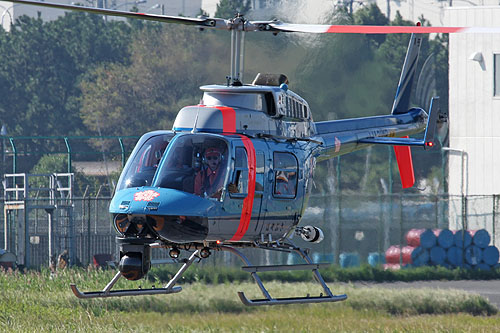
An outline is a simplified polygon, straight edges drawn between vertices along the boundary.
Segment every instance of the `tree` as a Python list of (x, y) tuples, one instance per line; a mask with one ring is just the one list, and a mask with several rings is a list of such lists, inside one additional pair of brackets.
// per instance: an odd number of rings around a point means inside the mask
[[(408, 45), (409, 35), (401, 34), (392, 34), (382, 38), (374, 38), (370, 36), (354, 35), (342, 35), (321, 37), (318, 46), (310, 49), (297, 75), (303, 88), (299, 93), (309, 101), (315, 120), (328, 120), (376, 115), (386, 115), (390, 113), (398, 82), (401, 69)], [(342, 156), (342, 165), (349, 165), (349, 168), (342, 168), (342, 189), (347, 190), (360, 190), (360, 178), (365, 182), (367, 190), (377, 192), (380, 188), (380, 179), (388, 176), (387, 169), (388, 151), (386, 147), (373, 147), (373, 153), (366, 151)], [(440, 80), (447, 81), (447, 61), (446, 40), (441, 38), (432, 41), (424, 34), (418, 66), (420, 68), (431, 52), (436, 53), (436, 77)], [(389, 22), (375, 5), (371, 5), (357, 11), (352, 17), (344, 12), (333, 12), (329, 23), (335, 22), (334, 18), (340, 17), (344, 23), (367, 24), (388, 24)], [(424, 177), (439, 160), (427, 158), (416, 159), (415, 166), (417, 176)], [(319, 164), (317, 184), (327, 184), (320, 177), (327, 177), (326, 166)], [(395, 20), (389, 23), (395, 25), (410, 25), (414, 23), (404, 20), (398, 12)], [(437, 95), (447, 96), (447, 82), (440, 82), (437, 87), (443, 90)], [(393, 179), (400, 179), (395, 165)], [(417, 105), (426, 109), (429, 105)], [(425, 20), (421, 18), (422, 23), (426, 24)], [(417, 69), (417, 77), (421, 70)]]
[[(389, 20), (380, 10), (378, 6), (374, 2), (356, 11), (353, 15), (354, 24), (361, 25), (389, 25)], [(381, 44), (385, 41), (386, 34), (374, 34), (367, 37), (371, 40), (376, 43), (376, 47)]]
[(104, 133), (111, 135), (139, 135), (155, 129), (170, 129), (177, 111), (181, 106), (198, 103), (201, 94), (197, 86), (208, 81), (208, 73), (215, 71), (220, 58), (224, 59), (223, 48), (214, 34), (203, 34), (189, 27), (165, 25), (161, 31), (144, 31), (135, 38), (131, 46), (131, 62), (130, 66), (116, 64), (100, 66), (86, 76), (81, 85), (83, 93), (81, 116), (88, 129), (97, 134)]
[(10, 135), (46, 136), (51, 135), (80, 135), (86, 130), (79, 116), (80, 102), (79, 80), (81, 75), (98, 63), (107, 62), (119, 62), (126, 63), (128, 57), (127, 46), (130, 37), (130, 28), (123, 22), (104, 22), (100, 16), (77, 13), (70, 13), (51, 22), (43, 22), (41, 18), (19, 17), (9, 33), (2, 30), (0, 40), (0, 55), (2, 59), (0, 66), (0, 88), (4, 94), (0, 102), (0, 122), (8, 125)]
[(222, 18), (233, 18), (236, 14), (240, 14), (245, 15), (250, 11), (251, 7), (249, 0), (221, 0), (216, 8), (215, 17)]

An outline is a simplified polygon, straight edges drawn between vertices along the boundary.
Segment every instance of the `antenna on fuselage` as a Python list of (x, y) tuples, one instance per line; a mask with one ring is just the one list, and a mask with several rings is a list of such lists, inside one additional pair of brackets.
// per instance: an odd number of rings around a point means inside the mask
[(197, 123), (199, 116), (199, 108), (198, 108), (194, 122), (193, 127), (191, 133), (195, 133), (198, 132), (197, 127)]

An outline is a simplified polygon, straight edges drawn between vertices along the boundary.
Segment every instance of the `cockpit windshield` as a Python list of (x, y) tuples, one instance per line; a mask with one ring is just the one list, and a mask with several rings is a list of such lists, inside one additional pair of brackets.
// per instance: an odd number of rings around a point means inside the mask
[(225, 183), (227, 171), (227, 157), (228, 147), (225, 141), (215, 136), (199, 134), (194, 135), (190, 134), (180, 136), (172, 142), (160, 167), (155, 182), (152, 186), (167, 188), (171, 188), (205, 197), (220, 198)]
[(144, 142), (129, 162), (124, 170), (117, 187), (117, 191), (122, 189), (131, 187), (150, 186), (154, 175), (164, 152), (173, 134), (164, 134), (151, 137)]

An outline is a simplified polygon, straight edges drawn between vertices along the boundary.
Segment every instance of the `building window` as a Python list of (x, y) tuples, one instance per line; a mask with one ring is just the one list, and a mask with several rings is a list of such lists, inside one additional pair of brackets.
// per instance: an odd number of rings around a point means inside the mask
[(494, 96), (500, 96), (500, 54), (494, 54)]

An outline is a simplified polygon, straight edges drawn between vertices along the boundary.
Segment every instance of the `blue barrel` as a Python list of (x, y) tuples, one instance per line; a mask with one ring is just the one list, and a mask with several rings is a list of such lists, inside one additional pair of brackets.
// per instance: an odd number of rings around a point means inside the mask
[(439, 246), (435, 246), (430, 249), (430, 261), (432, 264), (439, 265), (443, 265), (445, 261), (446, 257), (446, 250), (443, 248)]
[(436, 235), (434, 234), (433, 230), (429, 229), (426, 229), (420, 236), (420, 246), (425, 247), (423, 248), (429, 249), (436, 245), (437, 239)]
[(441, 247), (445, 249), (447, 249), (453, 246), (454, 244), (454, 237), (453, 232), (452, 232), (448, 229), (442, 229), (439, 234), (437, 238), (437, 244)]
[[(287, 259), (287, 265), (302, 264), (306, 263), (305, 262), (303, 258), (298, 254), (294, 253), (289, 253)], [(314, 254), (313, 257), (313, 261), (315, 262), (314, 258)]]
[(358, 267), (360, 264), (360, 259), (358, 254), (356, 253), (341, 253), (339, 257), (340, 266), (343, 268), (352, 267)]
[(477, 265), (481, 262), (482, 256), (482, 249), (477, 246), (473, 245), (471, 245), (465, 249), (464, 254), (465, 260), (467, 264), (472, 265)]
[(334, 254), (332, 253), (328, 253), (324, 254), (321, 254), (320, 258), (322, 263), (333, 263), (335, 261)]
[(491, 266), (483, 262), (481, 263), (477, 264), (479, 265), (474, 266), (474, 269), (483, 270), (487, 271), (491, 270)]
[(469, 232), (465, 230), (462, 229), (455, 232), (454, 237), (454, 245), (460, 248), (466, 248), (470, 246), (472, 242), (472, 238)]
[(312, 254), (312, 258), (311, 258), (314, 263), (320, 263), (321, 261), (321, 254), (317, 252), (315, 252)]
[(447, 251), (447, 260), (452, 266), (457, 267), (462, 267), (464, 263), (463, 258), (463, 249), (455, 246), (451, 246)]
[(441, 265), (439, 265), (445, 268), (450, 269), (454, 267), (446, 261)]
[(421, 246), (419, 246), (414, 249), (411, 254), (411, 258), (412, 260), (413, 266), (417, 267), (427, 265), (429, 262), (430, 257), (429, 252), (429, 251)]
[(489, 246), (483, 249), (483, 259), (482, 257), (483, 262), (487, 264), (487, 265), (494, 266), (498, 264), (500, 255), (499, 256), (499, 251), (497, 247), (493, 246)]
[(475, 231), (472, 238), (472, 244), (473, 244), (481, 248), (485, 248), (489, 245), (491, 238), (487, 230), (483, 229), (482, 229)]
[(314, 263), (333, 263), (334, 261), (334, 255), (330, 253), (325, 254), (323, 253), (314, 252), (312, 256), (312, 259)]
[(375, 267), (377, 266), (385, 263), (385, 255), (377, 252), (370, 252), (367, 259), (369, 265), (373, 267)]

